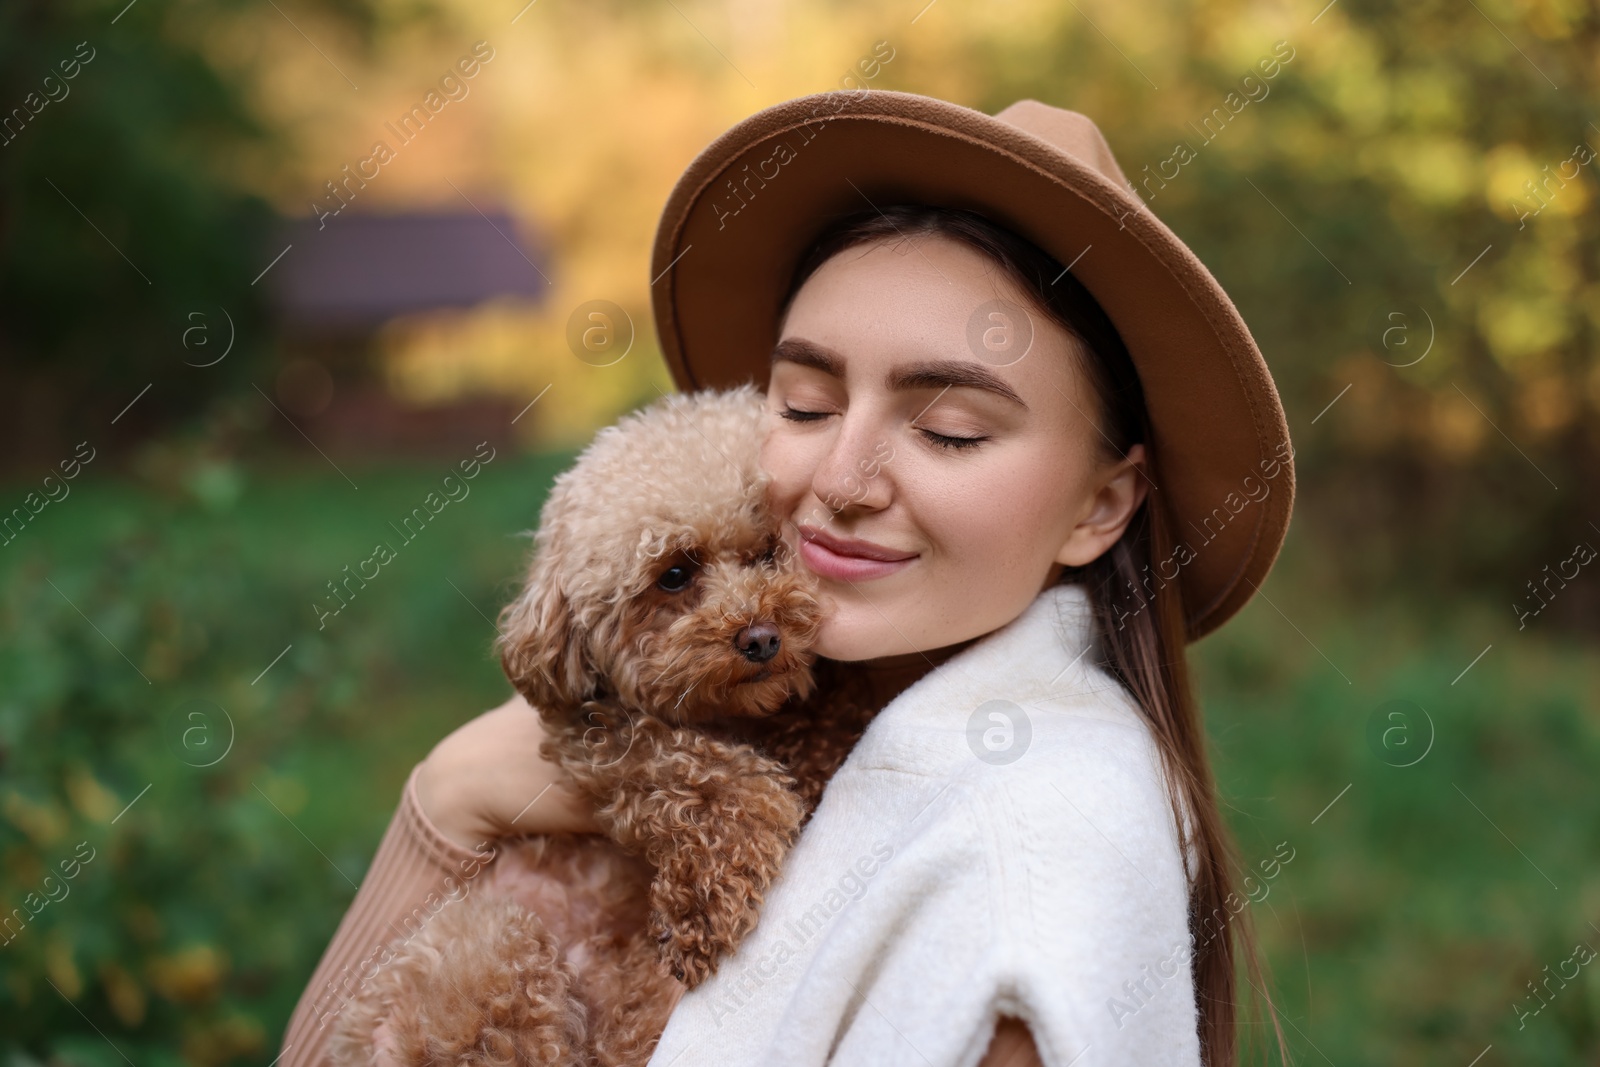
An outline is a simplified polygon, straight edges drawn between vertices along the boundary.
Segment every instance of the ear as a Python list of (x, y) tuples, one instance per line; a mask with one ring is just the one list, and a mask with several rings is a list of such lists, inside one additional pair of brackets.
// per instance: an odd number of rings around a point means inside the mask
[(552, 569), (535, 563), (523, 592), (500, 612), (499, 623), (500, 636), (496, 642), (505, 674), (519, 692), (535, 707), (546, 709), (576, 706), (589, 697), (595, 688), (595, 680), (584, 645), (584, 635), (574, 620), (569, 602), (562, 593)]
[(1148, 493), (1146, 449), (1142, 442), (1133, 445), (1122, 459), (1105, 467), (1095, 479), (1085, 515), (1071, 531), (1055, 557), (1056, 562), (1070, 566), (1082, 566), (1099, 557), (1118, 540)]

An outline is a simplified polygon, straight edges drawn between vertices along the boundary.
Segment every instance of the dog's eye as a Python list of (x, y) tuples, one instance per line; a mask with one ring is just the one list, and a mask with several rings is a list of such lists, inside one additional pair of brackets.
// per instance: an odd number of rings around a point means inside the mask
[(657, 584), (658, 588), (670, 592), (680, 591), (687, 587), (695, 576), (696, 569), (688, 565), (678, 564), (669, 568), (659, 576)]

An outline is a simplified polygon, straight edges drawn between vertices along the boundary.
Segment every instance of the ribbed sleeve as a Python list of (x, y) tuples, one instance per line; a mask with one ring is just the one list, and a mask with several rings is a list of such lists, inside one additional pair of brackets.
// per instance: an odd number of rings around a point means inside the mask
[(285, 1030), (278, 1067), (326, 1067), (326, 1045), (339, 1011), (358, 987), (361, 973), (370, 968), (390, 939), (407, 935), (399, 920), (418, 911), (425, 911), (428, 900), (446, 894), (446, 881), (471, 879), (483, 868), (492, 853), (471, 851), (447, 838), (424, 814), (417, 793), (418, 763), (406, 781), (399, 804), (358, 891), (322, 957)]

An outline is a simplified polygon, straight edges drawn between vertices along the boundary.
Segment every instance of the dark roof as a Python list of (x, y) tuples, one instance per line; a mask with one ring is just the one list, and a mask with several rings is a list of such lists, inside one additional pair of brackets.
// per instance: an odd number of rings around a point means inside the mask
[(267, 275), (278, 310), (290, 332), (367, 331), (400, 314), (446, 307), (468, 307), (498, 296), (521, 296), (537, 302), (545, 297), (550, 267), (547, 252), (526, 241), (516, 221), (506, 212), (359, 214), (346, 210), (338, 215), (307, 219), (285, 221), (274, 251), (289, 245), (289, 250)]

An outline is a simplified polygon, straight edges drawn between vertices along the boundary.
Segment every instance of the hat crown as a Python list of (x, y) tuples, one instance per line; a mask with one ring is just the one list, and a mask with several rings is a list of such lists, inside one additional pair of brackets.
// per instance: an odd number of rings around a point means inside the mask
[(1103, 135), (1092, 119), (1081, 113), (1048, 105), (1033, 99), (1025, 99), (1016, 102), (996, 114), (995, 118), (1034, 136), (1083, 163), (1122, 188), (1127, 188), (1129, 184)]

